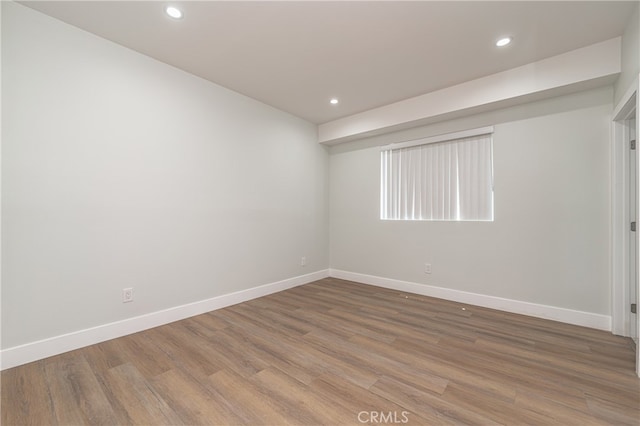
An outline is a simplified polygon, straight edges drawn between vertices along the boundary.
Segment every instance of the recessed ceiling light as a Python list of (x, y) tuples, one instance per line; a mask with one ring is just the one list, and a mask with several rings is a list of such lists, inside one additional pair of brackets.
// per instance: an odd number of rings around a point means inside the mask
[(338, 104), (339, 102), (339, 100), (335, 98), (332, 98), (330, 101), (331, 104), (334, 105)]
[(167, 6), (165, 9), (166, 14), (172, 18), (176, 19), (180, 19), (184, 16), (181, 10), (174, 6)]
[(503, 47), (511, 43), (512, 39), (511, 37), (505, 37), (500, 39), (496, 42), (496, 46), (499, 47)]

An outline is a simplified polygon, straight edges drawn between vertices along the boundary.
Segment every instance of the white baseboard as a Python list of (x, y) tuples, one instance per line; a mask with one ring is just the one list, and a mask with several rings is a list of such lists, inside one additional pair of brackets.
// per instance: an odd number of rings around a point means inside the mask
[(333, 269), (328, 269), (248, 289), (115, 322), (5, 349), (0, 352), (0, 371), (59, 354), (180, 320), (319, 280), (328, 276), (401, 291), (428, 296), (520, 314), (528, 315), (601, 330), (611, 331), (611, 317), (604, 315), (549, 306), (433, 286)]
[(417, 294), (504, 311), (557, 321), (602, 330), (611, 331), (611, 320), (610, 316), (526, 302), (462, 291), (375, 276), (331, 269), (328, 274), (332, 277)]
[(0, 370), (3, 370), (112, 339), (152, 328), (190, 317), (226, 307), (325, 278), (329, 276), (329, 270), (322, 270), (316, 272), (268, 284), (215, 297), (208, 299), (155, 312), (58, 336), (5, 349), (0, 352)]

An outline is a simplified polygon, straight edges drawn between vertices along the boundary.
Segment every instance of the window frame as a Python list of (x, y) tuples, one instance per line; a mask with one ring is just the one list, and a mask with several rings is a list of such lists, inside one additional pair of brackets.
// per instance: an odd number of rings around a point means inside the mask
[[(380, 220), (389, 221), (423, 221), (434, 222), (438, 221), (449, 222), (495, 222), (495, 199), (494, 168), (493, 125), (479, 128), (471, 129), (402, 142), (385, 145), (380, 147)], [(462, 218), (458, 212), (457, 218), (434, 217), (407, 217), (406, 212), (403, 218), (397, 212), (395, 217), (390, 217), (389, 212), (394, 209), (389, 203), (394, 201), (388, 200), (389, 176), (384, 173), (390, 163), (388, 156), (392, 155), (392, 151), (440, 143), (455, 142), (461, 142), (466, 139), (486, 137), (489, 136), (489, 165), (485, 169), (488, 173), (490, 197), (488, 213), (490, 217)], [(456, 210), (460, 209), (459, 199), (456, 203)], [(451, 177), (443, 172), (440, 176)], [(400, 186), (401, 182), (391, 182)], [(440, 167), (447, 168), (442, 163)], [(414, 192), (412, 197), (416, 197)], [(459, 175), (455, 177), (459, 179)]]

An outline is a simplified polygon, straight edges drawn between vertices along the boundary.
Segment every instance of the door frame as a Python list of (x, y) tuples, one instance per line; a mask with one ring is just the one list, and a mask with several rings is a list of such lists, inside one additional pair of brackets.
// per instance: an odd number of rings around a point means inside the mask
[[(630, 224), (628, 196), (629, 188), (628, 182), (630, 151), (628, 144), (629, 131), (626, 122), (635, 111), (636, 115), (636, 138), (640, 133), (638, 128), (640, 121), (640, 100), (638, 83), (640, 79), (637, 78), (616, 106), (613, 113), (611, 148), (611, 267), (610, 271), (611, 287), (611, 330), (613, 334), (636, 338), (639, 336), (630, 336), (629, 309), (630, 311), (629, 286), (631, 282), (629, 269), (630, 263), (630, 253), (629, 249), (630, 237), (629, 228)], [(636, 371), (640, 377), (640, 352), (636, 343)], [(638, 173), (636, 184), (636, 201), (640, 200), (640, 173)], [(637, 288), (635, 293), (640, 295), (640, 280), (636, 277)], [(636, 258), (636, 261), (640, 267), (640, 258)], [(640, 321), (636, 329), (640, 330)], [(633, 154), (638, 155), (638, 149)], [(637, 232), (635, 238), (640, 238)], [(640, 315), (636, 315), (637, 321)]]

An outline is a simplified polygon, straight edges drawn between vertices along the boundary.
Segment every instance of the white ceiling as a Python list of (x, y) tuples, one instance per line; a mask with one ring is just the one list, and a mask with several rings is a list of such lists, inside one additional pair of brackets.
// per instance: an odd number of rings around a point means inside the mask
[[(312, 2), (174, 2), (184, 10), (184, 18), (176, 21), (163, 14), (167, 2), (99, 1), (59, 2), (20, 2), (78, 27), (315, 123), (319, 124), (512, 68), (622, 35), (637, 1), (505, 2), (368, 2), (364, 1)], [(504, 35), (514, 36), (514, 42), (506, 48), (496, 49), (494, 40)], [(341, 99), (336, 107), (328, 103), (332, 96)]]

